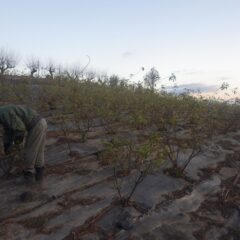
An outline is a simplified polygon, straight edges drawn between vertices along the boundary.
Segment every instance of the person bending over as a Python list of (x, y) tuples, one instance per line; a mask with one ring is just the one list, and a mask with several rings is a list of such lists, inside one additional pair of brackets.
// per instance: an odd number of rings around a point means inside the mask
[(46, 138), (47, 128), (47, 124), (46, 120), (39, 115), (33, 110), (27, 106), (10, 104), (12, 105), (8, 105), (0, 106), (0, 122), (3, 126), (4, 133), (3, 138), (4, 150), (5, 154), (9, 154), (11, 151), (11, 147), (15, 144), (21, 144), (26, 136), (24, 147), (24, 169), (23, 173), (26, 180), (30, 182), (34, 182), (34, 177), (36, 181), (40, 181), (43, 179), (44, 169), (44, 153)]

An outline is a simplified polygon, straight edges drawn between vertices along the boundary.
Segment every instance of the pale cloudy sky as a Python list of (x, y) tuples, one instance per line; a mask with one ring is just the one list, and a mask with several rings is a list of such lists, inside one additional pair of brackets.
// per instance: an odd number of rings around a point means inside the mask
[(79, 63), (83, 65), (87, 63), (87, 54), (91, 57), (90, 68), (106, 71), (110, 74), (115, 73), (128, 78), (131, 73), (139, 73), (132, 79), (136, 81), (141, 78), (144, 73), (138, 71), (143, 65), (147, 72), (152, 66), (156, 67), (163, 78), (168, 76), (171, 72), (175, 73), (179, 82), (183, 84), (199, 83), (213, 85), (226, 81), (235, 86), (239, 86), (239, 78), (238, 71), (240, 59), (240, 0), (234, 0), (7, 0), (0, 0), (0, 20), (1, 24), (0, 41), (0, 46), (15, 50), (24, 59), (32, 55), (39, 56), (43, 61), (51, 58), (60, 63), (75, 64)]

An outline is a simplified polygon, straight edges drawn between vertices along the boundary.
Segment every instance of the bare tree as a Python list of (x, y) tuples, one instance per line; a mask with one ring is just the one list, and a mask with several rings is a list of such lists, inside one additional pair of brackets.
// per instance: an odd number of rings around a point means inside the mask
[(71, 70), (65, 70), (67, 76), (72, 79), (75, 80), (80, 80), (82, 78), (82, 74), (81, 67), (77, 65), (76, 65), (71, 68), (69, 69)]
[(151, 68), (149, 72), (145, 75), (144, 79), (145, 85), (151, 89), (152, 90), (154, 90), (155, 87), (158, 80), (159, 82), (160, 78), (159, 73), (154, 67), (152, 68)]
[(102, 85), (106, 85), (107, 84), (109, 79), (108, 80), (108, 76), (107, 73), (103, 72), (101, 74), (100, 72), (97, 76), (97, 79), (98, 83)]
[(169, 78), (169, 81), (175, 82), (176, 80), (177, 79), (175, 74), (173, 72)]
[(16, 55), (11, 51), (9, 51), (3, 48), (1, 48), (0, 51), (0, 76), (2, 76), (11, 69), (15, 68), (17, 64), (18, 60)]
[(92, 70), (90, 70), (85, 73), (86, 80), (91, 81), (95, 79), (96, 77), (96, 72)]
[(54, 78), (54, 74), (56, 70), (56, 68), (54, 64), (50, 59), (47, 65), (46, 64), (45, 71), (46, 69), (49, 75), (47, 76), (50, 77), (52, 80)]
[(85, 74), (88, 79), (90, 77), (92, 80), (93, 75), (95, 79), (95, 72), (94, 75), (92, 71), (92, 73), (88, 75), (88, 72), (86, 75), (85, 72), (86, 69), (90, 63), (91, 60), (89, 56), (87, 54), (88, 61), (86, 65), (84, 66), (82, 66), (78, 64), (71, 66), (73, 67), (67, 68), (65, 69), (64, 74), (65, 76), (66, 74), (66, 77), (70, 78), (70, 79), (78, 81), (79, 80), (83, 80)]
[(38, 58), (32, 57), (30, 58), (29, 58), (26, 64), (27, 68), (31, 71), (30, 72), (31, 77), (33, 77), (35, 73), (38, 73), (39, 76), (40, 70), (40, 65), (41, 67), (40, 60)]
[(109, 78), (109, 84), (111, 87), (115, 87), (120, 83), (120, 79), (119, 76), (115, 75), (111, 75)]
[(61, 64), (57, 64), (59, 65), (56, 65), (55, 70), (55, 75), (58, 77), (62, 77), (63, 76), (65, 71), (64, 68)]

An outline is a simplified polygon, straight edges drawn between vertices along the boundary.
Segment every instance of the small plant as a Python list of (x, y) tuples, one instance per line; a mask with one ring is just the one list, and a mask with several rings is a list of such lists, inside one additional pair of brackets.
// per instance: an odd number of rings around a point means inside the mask
[(65, 137), (68, 148), (69, 154), (70, 156), (72, 152), (69, 139), (69, 130), (67, 126), (66, 119), (63, 114), (62, 116), (61, 114), (60, 119), (61, 117), (61, 128)]
[(74, 121), (76, 128), (77, 131), (80, 137), (80, 141), (84, 143), (87, 139), (88, 132), (89, 132), (92, 126), (93, 122), (93, 117), (91, 112), (87, 106), (82, 106), (78, 107), (75, 107), (73, 111)]
[(99, 117), (103, 127), (107, 134), (114, 134), (116, 133), (119, 126), (119, 123), (121, 111), (121, 106), (119, 97), (117, 97), (118, 93), (118, 89), (114, 88), (102, 93), (103, 94), (101, 102), (97, 103), (97, 107), (96, 109), (98, 116)]
[[(221, 194), (221, 198), (223, 201), (224, 202), (230, 201), (231, 195), (231, 194), (235, 192), (235, 189), (234, 189), (237, 185), (239, 181), (240, 177), (240, 168), (239, 164), (240, 158), (240, 154), (239, 152), (235, 152), (237, 153), (233, 154), (233, 162), (231, 163), (232, 167), (234, 167), (237, 171), (238, 173), (234, 178), (233, 182), (232, 182), (230, 187), (226, 189), (226, 188), (223, 189)], [(233, 199), (232, 200), (233, 202), (237, 202)]]
[(145, 114), (143, 112), (139, 111), (135, 111), (132, 115), (131, 113), (131, 118), (130, 120), (131, 124), (134, 128), (138, 130), (142, 130), (147, 126), (148, 122), (148, 121)]
[(18, 145), (13, 145), (10, 150), (10, 153), (6, 155), (1, 157), (0, 162), (0, 167), (5, 176), (9, 176), (14, 168), (14, 167), (18, 167), (22, 169), (23, 169), (23, 151), (22, 146)]
[[(159, 133), (160, 137), (159, 146), (162, 150), (162, 153), (166, 159), (170, 161), (172, 165), (172, 169), (170, 169), (169, 173), (178, 177), (183, 175), (185, 170), (192, 160), (195, 157), (205, 150), (203, 148), (204, 141), (210, 138), (207, 129), (204, 128), (203, 121), (201, 117), (202, 112), (200, 108), (193, 109), (193, 106), (186, 109), (184, 114), (184, 112), (181, 114), (186, 116), (183, 120), (178, 112), (181, 106), (176, 106), (170, 110), (164, 113), (164, 118), (159, 117), (160, 121), (159, 122), (161, 128)], [(180, 160), (181, 156), (184, 156), (185, 162), (181, 164)], [(186, 110), (188, 110), (187, 114)]]
[[(151, 173), (155, 169), (160, 166), (163, 161), (162, 155), (158, 150), (156, 142), (157, 142), (156, 136), (151, 136), (145, 141), (139, 142), (135, 139), (131, 139), (127, 140), (120, 137), (116, 137), (108, 144), (108, 151), (110, 151), (114, 160), (113, 166), (114, 178), (114, 185), (118, 195), (120, 201), (123, 206), (127, 206), (137, 188), (147, 175)], [(131, 179), (130, 186), (132, 186), (129, 193), (124, 194), (121, 186), (125, 177), (129, 175), (133, 175), (134, 179), (130, 178)]]
[[(87, 139), (88, 132), (91, 130), (93, 123), (94, 118), (96, 114), (95, 111), (94, 97), (89, 87), (83, 83), (74, 82), (70, 87), (66, 98), (62, 100), (65, 109), (72, 114), (73, 118), (72, 117), (72, 122), (74, 125), (76, 131), (79, 135), (80, 139), (81, 142), (85, 142)], [(67, 103), (65, 103), (66, 101), (67, 99)]]
[(154, 91), (154, 89), (156, 85), (156, 84), (160, 79), (159, 73), (154, 67), (150, 69), (149, 72), (147, 72), (144, 78), (145, 85), (151, 89), (151, 91)]

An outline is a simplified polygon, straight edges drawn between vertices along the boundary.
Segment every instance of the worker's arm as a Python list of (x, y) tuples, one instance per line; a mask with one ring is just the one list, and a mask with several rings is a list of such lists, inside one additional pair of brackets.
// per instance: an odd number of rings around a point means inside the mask
[(4, 128), (3, 142), (4, 146), (4, 150), (5, 154), (9, 154), (10, 153), (10, 149), (13, 144), (13, 139), (14, 135), (12, 131), (10, 129), (6, 128)]
[(10, 115), (5, 123), (4, 134), (4, 140), (3, 138), (4, 143), (4, 147), (5, 153), (9, 153), (9, 151), (13, 143), (18, 144), (22, 143), (26, 129), (25, 125), (24, 124), (20, 118), (15, 114), (10, 114)]
[(14, 134), (13, 136), (13, 140), (15, 144), (21, 144), (23, 141), (26, 129), (25, 125), (22, 121), (18, 116), (14, 114), (14, 116), (10, 119), (12, 119), (11, 128)]

